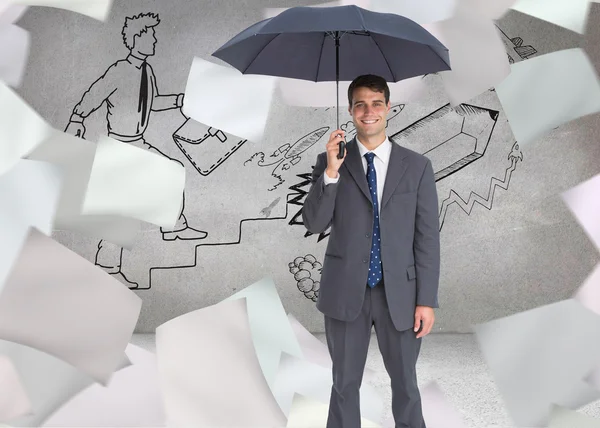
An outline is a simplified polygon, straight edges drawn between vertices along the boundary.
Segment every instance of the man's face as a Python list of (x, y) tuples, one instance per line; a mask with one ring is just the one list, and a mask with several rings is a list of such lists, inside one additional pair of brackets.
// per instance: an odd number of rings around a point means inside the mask
[(367, 137), (376, 136), (385, 132), (387, 119), (387, 115), (391, 107), (389, 101), (386, 105), (384, 92), (377, 92), (365, 87), (359, 87), (353, 91), (352, 106), (348, 108), (351, 115), (358, 134)]
[(153, 27), (149, 27), (145, 32), (138, 36), (135, 36), (134, 41), (134, 49), (141, 54), (148, 56), (154, 55), (155, 51), (155, 46), (157, 42), (155, 35), (155, 31)]

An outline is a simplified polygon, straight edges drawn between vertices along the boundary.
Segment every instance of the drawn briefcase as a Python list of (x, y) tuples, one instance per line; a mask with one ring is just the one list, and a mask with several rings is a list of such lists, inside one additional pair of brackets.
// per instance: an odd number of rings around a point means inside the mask
[(231, 135), (227, 135), (220, 130), (205, 125), (190, 118), (188, 118), (181, 127), (174, 132), (173, 137), (176, 144), (183, 153), (201, 175), (206, 176), (213, 171), (226, 160), (247, 141)]

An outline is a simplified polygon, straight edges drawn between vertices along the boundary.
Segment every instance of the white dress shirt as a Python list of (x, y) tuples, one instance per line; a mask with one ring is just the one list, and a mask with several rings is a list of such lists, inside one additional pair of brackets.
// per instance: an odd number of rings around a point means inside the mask
[[(376, 174), (377, 184), (378, 207), (381, 207), (382, 196), (392, 148), (392, 144), (386, 136), (386, 138), (383, 143), (379, 145), (376, 149), (372, 151), (375, 155), (373, 162)], [(365, 177), (367, 172), (368, 162), (364, 155), (370, 151), (359, 141), (357, 136), (356, 140), (363, 166)], [(324, 172), (324, 181), (325, 185), (336, 183), (340, 177), (339, 171), (338, 175), (335, 179), (330, 177)]]

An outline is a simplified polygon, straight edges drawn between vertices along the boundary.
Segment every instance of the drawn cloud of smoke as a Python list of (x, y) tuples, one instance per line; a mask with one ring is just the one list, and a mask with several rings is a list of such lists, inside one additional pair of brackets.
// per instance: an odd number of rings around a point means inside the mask
[(297, 282), (298, 289), (309, 299), (316, 302), (318, 298), (322, 265), (313, 255), (309, 254), (303, 257), (301, 255), (289, 263), (289, 269)]

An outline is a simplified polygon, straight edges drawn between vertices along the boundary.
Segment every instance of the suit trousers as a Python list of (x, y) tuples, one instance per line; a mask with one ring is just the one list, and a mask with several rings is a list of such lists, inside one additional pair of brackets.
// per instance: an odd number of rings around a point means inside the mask
[(399, 331), (394, 327), (388, 308), (383, 281), (373, 288), (366, 286), (364, 302), (360, 313), (356, 319), (350, 322), (342, 321), (325, 316), (325, 329), (327, 342), (333, 365), (332, 372), (333, 380), (327, 424), (326, 428), (360, 428), (360, 402), (359, 391), (362, 381), (372, 329), (374, 327), (385, 367), (391, 381), (392, 399), (392, 410), (396, 428), (426, 428), (422, 413), (421, 398), (417, 383), (416, 366), (422, 339), (417, 339), (413, 329)]

